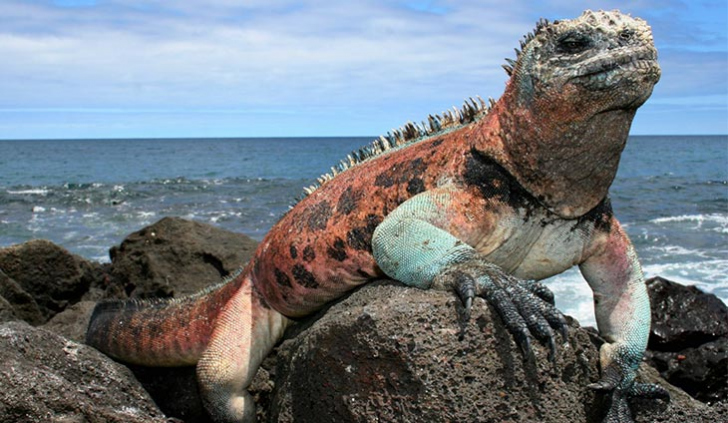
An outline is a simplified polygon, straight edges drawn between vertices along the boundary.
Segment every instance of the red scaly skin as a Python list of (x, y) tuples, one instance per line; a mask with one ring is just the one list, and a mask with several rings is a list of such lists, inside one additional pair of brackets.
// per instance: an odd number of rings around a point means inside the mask
[[(625, 421), (626, 398), (633, 390), (634, 368), (645, 346), (650, 314), (642, 274), (631, 244), (613, 214), (607, 198), (635, 111), (648, 98), (660, 75), (649, 27), (642, 21), (614, 12), (587, 13), (574, 20), (540, 24), (534, 35), (527, 37), (517, 61), (507, 68), (511, 77), (501, 98), (489, 109), (475, 103), (460, 112), (430, 119), (430, 127), (408, 126), (388, 140), (382, 151), (358, 159), (324, 180), (286, 214), (263, 239), (250, 263), (232, 280), (190, 298), (168, 302), (101, 304), (95, 311), (87, 336), (88, 343), (121, 360), (150, 365), (196, 364), (204, 405), (216, 421), (252, 421), (255, 407), (246, 389), (262, 360), (294, 318), (308, 315), (357, 286), (385, 276), (404, 275), (401, 281), (416, 286), (450, 290), (453, 276), (486, 268), (500, 284), (519, 279), (542, 279), (578, 265), (595, 293), (597, 322), (607, 342), (601, 352), (605, 375), (596, 388), (617, 392), (607, 422)], [(453, 250), (460, 252), (457, 260), (433, 256), (431, 245), (455, 239)], [(404, 280), (423, 268), (444, 275), (435, 281)], [(547, 324), (536, 323), (528, 328), (551, 332)], [(413, 222), (418, 229), (402, 233), (396, 232)], [(423, 257), (439, 258), (432, 263), (421, 263)], [(407, 263), (395, 260), (401, 251)], [(414, 238), (422, 245), (406, 244)], [(520, 300), (534, 305), (532, 297)]]

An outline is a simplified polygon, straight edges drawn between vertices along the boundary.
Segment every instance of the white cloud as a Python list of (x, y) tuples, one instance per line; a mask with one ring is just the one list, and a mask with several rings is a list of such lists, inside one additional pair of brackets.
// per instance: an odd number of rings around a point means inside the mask
[[(531, 2), (519, 1), (507, 3), (483, 0), (392, 2), (375, 0), (351, 2), (344, 7), (337, 2), (319, 0), (270, 2), (261, 0), (241, 2), (230, 0), (170, 2), (166, 1), (100, 1), (94, 7), (68, 8), (10, 0), (0, 3), (0, 57), (4, 57), (0, 73), (0, 109), (118, 109), (136, 111), (232, 110), (283, 111), (304, 115), (314, 110), (347, 112), (353, 128), (358, 115), (372, 117), (371, 132), (443, 110), (471, 95), (499, 96), (506, 78), (500, 66), (540, 14), (555, 18), (579, 15), (582, 6), (560, 1), (549, 1), (535, 10)], [(680, 93), (684, 80), (665, 71), (664, 93)], [(650, 10), (650, 2), (612, 2), (602, 7), (643, 8)], [(670, 54), (670, 66), (680, 67), (681, 52)], [(714, 66), (709, 69), (713, 78), (721, 71)]]

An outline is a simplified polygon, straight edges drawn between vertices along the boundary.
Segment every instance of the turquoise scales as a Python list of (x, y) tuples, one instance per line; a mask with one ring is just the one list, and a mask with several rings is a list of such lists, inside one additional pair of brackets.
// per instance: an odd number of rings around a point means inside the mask
[(410, 123), (348, 157), (319, 179), (262, 240), (252, 260), (236, 277), (202, 294), (171, 302), (101, 304), (96, 310), (87, 335), (88, 343), (119, 359), (147, 365), (179, 365), (196, 363), (201, 396), (210, 415), (219, 422), (253, 421), (255, 405), (246, 390), (261, 361), (295, 318), (308, 315), (357, 286), (387, 276), (423, 289), (451, 290), (458, 294), (469, 313), (473, 298), (480, 295), (491, 303), (525, 353), (529, 355), (532, 336), (549, 346), (552, 358), (557, 353), (555, 333), (565, 331), (563, 316), (554, 307), (552, 294), (537, 281), (578, 265), (594, 293), (596, 317), (600, 333), (607, 342), (600, 348), (602, 378), (591, 386), (608, 394), (612, 401), (606, 423), (631, 422), (628, 397), (664, 394), (661, 388), (635, 382), (635, 372), (646, 345), (651, 313), (640, 265), (630, 241), (614, 216), (607, 196), (636, 111), (648, 99), (661, 74), (650, 29), (644, 21), (615, 12), (586, 12), (577, 19), (538, 23), (535, 32), (525, 37), (515, 60), (504, 66), (510, 77), (502, 97), (489, 104), (479, 99), (417, 125)]

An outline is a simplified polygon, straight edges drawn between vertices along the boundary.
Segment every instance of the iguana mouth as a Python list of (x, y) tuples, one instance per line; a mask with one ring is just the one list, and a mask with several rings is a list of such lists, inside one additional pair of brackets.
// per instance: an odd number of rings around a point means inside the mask
[(625, 80), (631, 75), (639, 74), (645, 76), (639, 81), (655, 83), (659, 80), (660, 70), (657, 60), (657, 54), (655, 50), (650, 48), (635, 50), (631, 49), (616, 54), (612, 51), (594, 57), (581, 64), (579, 69), (571, 80), (590, 89), (605, 89), (613, 86)]

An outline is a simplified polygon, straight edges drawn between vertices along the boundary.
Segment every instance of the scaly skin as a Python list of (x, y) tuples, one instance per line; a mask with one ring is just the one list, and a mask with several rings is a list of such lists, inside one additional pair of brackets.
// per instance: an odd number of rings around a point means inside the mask
[(636, 109), (647, 100), (660, 75), (650, 29), (643, 21), (614, 12), (586, 12), (574, 21), (540, 22), (534, 34), (526, 37), (516, 61), (505, 67), (511, 77), (501, 98), (490, 107), (474, 101), (457, 112), (431, 118), (422, 126), (409, 124), (326, 174), (268, 233), (245, 270), (228, 282), (192, 298), (167, 302), (100, 305), (88, 331), (88, 343), (119, 359), (150, 365), (176, 365), (197, 363), (200, 388), (207, 409), (216, 421), (250, 421), (255, 409), (246, 388), (264, 356), (277, 341), (292, 318), (308, 315), (357, 286), (385, 275), (421, 289), (454, 290), (464, 302), (467, 314), (476, 294), (490, 301), (527, 355), (531, 336), (547, 343), (555, 354), (554, 330), (565, 332), (564, 318), (553, 306), (553, 296), (537, 281), (578, 265), (594, 293), (597, 324), (606, 341), (601, 351), (602, 379), (591, 386), (611, 394), (612, 406), (604, 421), (611, 423), (632, 421), (626, 399), (635, 394), (660, 395), (661, 388), (634, 383), (634, 375), (646, 345), (650, 321), (650, 308), (641, 270), (632, 245), (613, 214), (607, 197)]

